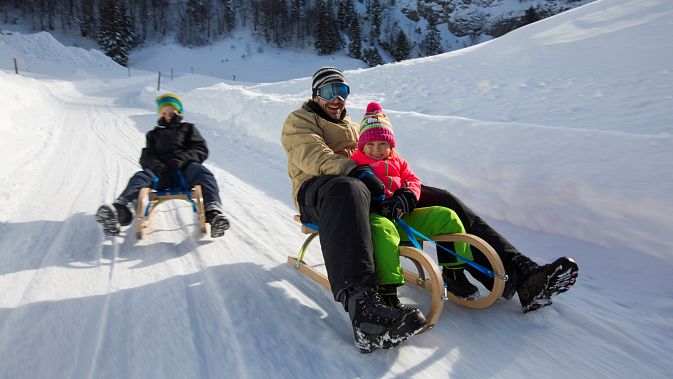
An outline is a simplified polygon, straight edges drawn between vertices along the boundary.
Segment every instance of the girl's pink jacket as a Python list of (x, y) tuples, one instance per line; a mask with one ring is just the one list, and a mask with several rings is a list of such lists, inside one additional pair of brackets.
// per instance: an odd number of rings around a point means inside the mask
[(372, 168), (373, 173), (381, 180), (386, 188), (386, 198), (391, 197), (393, 192), (400, 188), (408, 188), (415, 194), (417, 201), (420, 197), (421, 183), (419, 178), (413, 172), (408, 165), (406, 161), (393, 150), (388, 159), (378, 161), (367, 157), (362, 151), (356, 150), (351, 157), (358, 165), (369, 164)]

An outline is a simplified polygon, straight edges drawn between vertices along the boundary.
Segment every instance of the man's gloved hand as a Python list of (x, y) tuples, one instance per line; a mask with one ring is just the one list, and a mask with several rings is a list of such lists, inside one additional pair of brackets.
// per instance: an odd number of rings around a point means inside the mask
[(376, 177), (373, 172), (370, 165), (361, 165), (357, 166), (348, 173), (348, 176), (356, 178), (362, 181), (369, 190), (371, 194), (372, 203), (377, 203), (382, 201), (385, 197), (385, 189), (384, 185), (379, 178)]
[(407, 188), (401, 188), (396, 190), (390, 198), (382, 202), (378, 213), (387, 218), (393, 219), (404, 214), (409, 214), (415, 209), (417, 202), (415, 194)]
[(167, 163), (166, 165), (168, 169), (172, 171), (179, 170), (182, 166), (183, 162), (181, 159), (177, 158), (171, 158)]

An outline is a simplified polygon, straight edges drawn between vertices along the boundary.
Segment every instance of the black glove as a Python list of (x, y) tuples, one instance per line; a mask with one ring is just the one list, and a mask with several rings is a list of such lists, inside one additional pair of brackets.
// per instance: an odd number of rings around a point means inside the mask
[(166, 165), (169, 170), (174, 171), (178, 170), (182, 167), (183, 163), (183, 162), (181, 159), (177, 158), (171, 158), (167, 163)]
[(409, 214), (415, 209), (417, 202), (415, 194), (407, 188), (400, 188), (393, 193), (392, 197), (382, 202), (378, 213), (386, 218), (393, 219), (404, 214)]
[(369, 190), (371, 194), (371, 199), (373, 203), (381, 202), (385, 197), (385, 189), (384, 185), (380, 179), (375, 176), (372, 170), (370, 165), (361, 165), (357, 166), (348, 173), (348, 176), (356, 178), (362, 181)]

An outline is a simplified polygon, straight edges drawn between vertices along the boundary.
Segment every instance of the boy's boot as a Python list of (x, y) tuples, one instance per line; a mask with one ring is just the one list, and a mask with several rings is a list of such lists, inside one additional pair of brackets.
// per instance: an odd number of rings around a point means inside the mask
[(519, 254), (512, 262), (515, 268), (518, 278), (517, 293), (519, 297), (524, 313), (552, 304), (551, 298), (556, 295), (567, 291), (571, 286), (575, 284), (578, 274), (578, 267), (575, 261), (568, 257), (562, 257), (551, 263), (541, 266), (538, 265), (527, 257)]
[(469, 281), (465, 275), (464, 270), (464, 266), (452, 267), (448, 267), (444, 266), (442, 270), (442, 276), (447, 290), (459, 298), (470, 299), (475, 298), (479, 296), (479, 289)]
[(132, 222), (133, 216), (132, 212), (127, 205), (115, 202), (111, 205), (106, 204), (99, 207), (95, 216), (96, 221), (102, 224), (103, 228), (104, 234), (110, 236), (114, 236), (120, 234), (120, 226), (124, 226), (128, 225)]
[[(131, 207), (127, 204), (116, 201), (112, 204), (116, 211), (118, 216), (118, 220), (121, 226), (126, 226), (131, 224), (133, 220), (133, 212)], [(133, 206), (133, 203), (129, 205)]]
[(386, 305), (375, 289), (363, 289), (352, 293), (348, 296), (347, 307), (352, 324), (354, 334), (355, 344), (361, 353), (368, 353), (373, 351), (377, 348), (391, 348), (396, 346), (404, 340), (420, 331), (427, 322), (420, 312), (405, 313), (400, 309)]
[(211, 228), (211, 237), (215, 238), (223, 236), (225, 232), (230, 226), (229, 220), (223, 215), (222, 208), (220, 204), (215, 202), (210, 203), (205, 205), (205, 213), (206, 223), (210, 224)]

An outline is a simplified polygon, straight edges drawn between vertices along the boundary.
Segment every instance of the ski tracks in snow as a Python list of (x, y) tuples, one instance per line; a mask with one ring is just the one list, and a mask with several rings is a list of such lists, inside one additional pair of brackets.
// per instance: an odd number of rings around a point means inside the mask
[[(26, 162), (8, 173), (10, 187), (19, 185), (22, 191), (8, 191), (1, 196), (6, 198), (3, 215), (8, 221), (2, 225), (0, 245), (4, 261), (0, 267), (0, 291), (7, 294), (0, 305), (0, 352), (7, 357), (17, 356), (17, 360), (7, 359), (10, 367), (20, 368), (22, 373), (45, 373), (43, 367), (61, 367), (63, 373), (74, 372), (77, 377), (91, 376), (94, 367), (93, 362), (102, 340), (90, 336), (100, 335), (106, 323), (116, 252), (115, 243), (108, 270), (104, 264), (104, 249), (96, 235), (100, 233), (92, 215), (101, 200), (110, 199), (133, 168), (129, 161), (124, 167), (118, 163), (138, 154), (138, 147), (143, 141), (142, 135), (125, 121), (128, 117), (111, 105), (109, 99), (87, 97), (74, 91), (69, 84), (55, 81), (47, 89), (57, 107), (47, 108), (49, 122), (33, 128), (42, 131), (30, 136), (39, 148), (24, 152)], [(56, 341), (42, 345), (41, 352), (53, 358), (34, 363), (21, 361), (18, 351), (43, 343), (31, 340), (30, 335), (53, 336)], [(74, 301), (81, 297), (92, 297), (94, 301), (78, 309), (53, 307), (60, 301)], [(47, 364), (56, 357), (68, 357), (79, 363), (73, 368), (63, 361), (53, 366)], [(61, 314), (42, 314), (45, 308)]]

